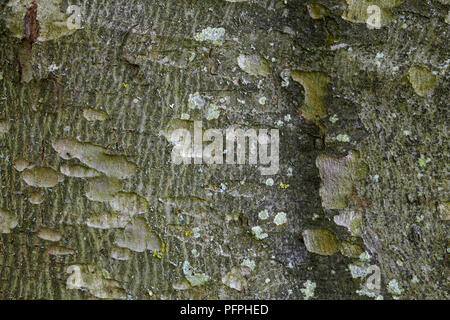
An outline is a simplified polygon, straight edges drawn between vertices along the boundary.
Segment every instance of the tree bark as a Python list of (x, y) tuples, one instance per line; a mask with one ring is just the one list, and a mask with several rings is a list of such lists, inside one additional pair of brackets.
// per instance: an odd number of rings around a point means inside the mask
[[(449, 1), (445, 0), (372, 1), (381, 11), (381, 28), (367, 25), (369, 2), (318, 0), (314, 3), (298, 0), (176, 0), (2, 1), (0, 7), (0, 186), (0, 299), (85, 299), (108, 298), (141, 299), (371, 299), (448, 299), (449, 218), (447, 165), (447, 134)], [(166, 139), (170, 128), (192, 125), (194, 119), (207, 128), (279, 129), (280, 136), (280, 170), (274, 175), (262, 176), (257, 165), (204, 164), (174, 165), (171, 155), (173, 145)], [(380, 269), (381, 287), (367, 287), (368, 276)]]

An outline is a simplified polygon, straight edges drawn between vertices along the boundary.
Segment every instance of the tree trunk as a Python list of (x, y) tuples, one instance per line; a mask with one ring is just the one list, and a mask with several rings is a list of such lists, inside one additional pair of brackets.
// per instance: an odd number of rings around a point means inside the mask
[[(0, 298), (5, 299), (79, 299), (104, 298), (153, 299), (287, 299), (448, 298), (449, 214), (447, 168), (447, 136), (449, 0), (392, 0), (354, 1), (248, 0), (90, 0), (1, 0), (0, 41)], [(201, 121), (203, 129), (279, 129), (279, 171), (273, 175), (262, 175), (258, 165), (206, 164), (174, 164), (170, 129), (192, 128), (194, 121)]]

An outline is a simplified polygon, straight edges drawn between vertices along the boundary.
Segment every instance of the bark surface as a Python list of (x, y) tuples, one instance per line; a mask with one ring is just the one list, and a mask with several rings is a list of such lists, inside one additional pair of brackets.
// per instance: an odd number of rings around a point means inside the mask
[[(448, 0), (373, 1), (227, 0), (47, 0), (1, 0), (0, 9), (0, 299), (86, 299), (109, 298), (134, 299), (286, 299), (449, 298), (448, 258), (449, 254), (448, 153), (448, 128), (449, 4)], [(174, 165), (171, 157), (172, 145), (166, 137), (169, 128), (191, 127), (193, 120), (202, 121), (204, 128), (280, 129), (280, 171), (272, 176), (263, 176), (256, 165)], [(366, 23), (370, 4), (381, 9), (381, 28), (370, 28)], [(381, 288), (367, 286), (368, 277), (380, 269)], [(281, 212), (286, 214), (286, 223), (277, 224)]]

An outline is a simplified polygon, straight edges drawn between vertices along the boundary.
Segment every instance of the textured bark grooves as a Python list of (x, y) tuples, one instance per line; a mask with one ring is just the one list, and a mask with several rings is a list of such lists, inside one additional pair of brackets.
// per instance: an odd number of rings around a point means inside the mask
[[(2, 0), (0, 6), (0, 299), (426, 299), (448, 298), (449, 214), (447, 165), (448, 159), (447, 135), (449, 2), (445, 0), (302, 1), (298, 0), (75, 0)], [(262, 176), (258, 165), (204, 164), (173, 164), (171, 129), (193, 129), (201, 121), (202, 129), (279, 129), (279, 172)]]

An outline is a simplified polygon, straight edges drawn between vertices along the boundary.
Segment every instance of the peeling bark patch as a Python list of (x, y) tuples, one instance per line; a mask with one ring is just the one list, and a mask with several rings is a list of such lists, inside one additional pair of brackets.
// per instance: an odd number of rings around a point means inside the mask
[(88, 183), (86, 187), (86, 196), (89, 200), (94, 201), (105, 202), (113, 200), (116, 193), (120, 191), (124, 187), (118, 178), (112, 178), (104, 176), (99, 176), (101, 177), (96, 177), (88, 180)]
[(121, 179), (127, 178), (135, 174), (136, 168), (135, 164), (127, 160), (125, 156), (121, 155), (115, 155), (109, 154), (105, 148), (89, 143), (84, 143), (72, 138), (67, 138), (63, 139), (59, 139), (54, 141), (52, 145), (54, 149), (59, 155), (62, 158), (67, 160), (69, 159), (76, 158), (89, 167), (103, 173), (108, 176), (115, 177)]
[(21, 172), (32, 167), (31, 163), (28, 161), (22, 158), (19, 158), (14, 161), (14, 167), (17, 171)]
[(270, 66), (266, 59), (257, 54), (249, 55), (242, 55), (237, 58), (237, 62), (240, 68), (247, 73), (254, 76), (260, 76), (267, 77), (270, 73)]
[(58, 256), (73, 255), (75, 254), (75, 250), (63, 246), (53, 245), (48, 247), (47, 246), (47, 250), (48, 254)]
[(355, 181), (365, 175), (363, 168), (359, 163), (359, 157), (358, 152), (354, 151), (349, 153), (346, 157), (341, 158), (337, 158), (327, 155), (319, 155), (316, 160), (316, 165), (319, 170), (319, 173), (322, 183), (320, 190), (320, 194), (322, 201), (322, 206), (326, 209), (343, 209), (347, 207), (348, 203), (348, 198), (352, 193)]
[(144, 218), (138, 217), (128, 224), (123, 231), (122, 231), (117, 235), (115, 243), (118, 247), (127, 248), (133, 251), (140, 252), (144, 252), (145, 250), (156, 251), (160, 251), (162, 247), (161, 241), (158, 235), (154, 232), (150, 228)]
[(310, 121), (316, 121), (327, 116), (328, 115), (324, 100), (327, 93), (327, 86), (330, 80), (330, 79), (326, 74), (319, 72), (313, 72), (293, 71), (291, 74), (292, 79), (297, 82), (301, 84), (304, 88), (305, 92), (305, 100), (303, 105), (301, 109), (302, 116), (306, 119)]
[(364, 251), (359, 245), (346, 241), (341, 241), (339, 246), (339, 250), (341, 254), (347, 257), (354, 258), (358, 258)]
[(334, 233), (325, 229), (309, 229), (302, 232), (305, 245), (308, 251), (318, 254), (323, 255), (332, 255), (339, 251), (339, 242)]
[(229, 287), (230, 288), (239, 291), (246, 290), (247, 288), (248, 279), (246, 278), (250, 275), (250, 271), (248, 268), (240, 266), (241, 267), (233, 267), (232, 270), (222, 277), (222, 283)]
[(80, 264), (68, 266), (67, 273), (71, 274), (68, 278), (66, 284), (67, 289), (71, 290), (76, 289), (80, 290), (85, 289), (87, 290), (96, 297), (104, 299), (126, 299), (126, 291), (121, 286), (119, 282), (115, 280), (105, 278), (102, 271), (98, 266), (90, 264)]
[(329, 15), (329, 9), (326, 7), (319, 3), (308, 3), (307, 6), (308, 12), (311, 18), (314, 19), (321, 19)]
[[(405, 0), (357, 0), (359, 1), (351, 0), (346, 0), (348, 5), (347, 9), (345, 11), (342, 16), (343, 19), (354, 23), (366, 23), (370, 22), (371, 14), (379, 14), (380, 16), (375, 19), (379, 19), (380, 27), (389, 24), (392, 19), (391, 9), (401, 4)], [(375, 12), (371, 10), (371, 7), (376, 7)]]
[(31, 59), (31, 55), (32, 45), (28, 40), (24, 40), (19, 44), (18, 49), (18, 60), (20, 68), (20, 72), (21, 80), (22, 83), (26, 83), (30, 82), (33, 78), (33, 73)]
[(110, 206), (111, 204), (112, 209), (126, 215), (132, 216), (145, 213), (149, 211), (149, 203), (145, 198), (134, 193), (119, 192), (115, 195), (113, 199), (109, 201)]
[(409, 81), (417, 95), (422, 97), (427, 96), (431, 89), (433, 89), (436, 85), (436, 76), (426, 68), (422, 66), (414, 66), (409, 69), (408, 76)]
[(56, 242), (60, 241), (62, 237), (62, 234), (59, 232), (53, 229), (44, 227), (41, 227), (37, 233), (37, 237), (41, 239), (49, 241)]
[(173, 289), (178, 291), (187, 290), (191, 288), (191, 286), (188, 280), (186, 279), (182, 279), (178, 281), (177, 281), (172, 284)]
[[(70, 15), (60, 11), (62, 0), (47, 0), (43, 1), (27, 0), (10, 0), (7, 5), (11, 10), (9, 15), (6, 20), (6, 25), (13, 37), (21, 38), (28, 33), (33, 35), (34, 41), (42, 41), (53, 40), (74, 33), (77, 29), (81, 28), (81, 25), (73, 24), (69, 24), (68, 20), (72, 18)], [(25, 25), (20, 22), (25, 20)]]
[(94, 169), (89, 168), (81, 165), (77, 165), (65, 164), (60, 167), (60, 172), (66, 176), (70, 177), (81, 178), (92, 178), (97, 177), (101, 175), (101, 173)]
[(11, 125), (9, 121), (7, 120), (0, 120), (0, 133), (3, 133), (4, 134), (9, 132)]
[(439, 206), (438, 207), (440, 219), (442, 220), (446, 220), (446, 221), (450, 220), (450, 202), (446, 202), (439, 204)]
[(28, 9), (24, 17), (24, 37), (22, 41), (18, 47), (18, 57), (20, 69), (21, 78), (21, 82), (27, 83), (31, 81), (33, 77), (31, 58), (32, 58), (32, 49), (33, 43), (35, 43), (39, 35), (39, 29), (40, 31), (39, 22), (37, 19), (37, 5), (36, 1), (32, 1), (31, 5)]
[(50, 188), (55, 186), (59, 183), (63, 181), (63, 176), (59, 173), (51, 168), (45, 167), (41, 167), (37, 166), (30, 169), (24, 170), (22, 174), (23, 180), (30, 186), (42, 188)]
[(33, 192), (29, 194), (28, 199), (30, 203), (37, 205), (41, 204), (45, 199), (39, 192)]
[(18, 226), (18, 221), (16, 217), (16, 216), (7, 210), (3, 209), (0, 208), (0, 233), (2, 233), (7, 234), (11, 232), (11, 230)]
[(361, 236), (362, 230), (362, 213), (359, 211), (347, 209), (345, 209), (341, 211), (339, 215), (335, 215), (334, 217), (334, 221), (337, 225), (346, 227), (350, 233), (354, 236)]
[(114, 247), (111, 251), (111, 257), (116, 260), (123, 261), (129, 260), (131, 256), (131, 252), (130, 250), (126, 248)]
[(88, 227), (91, 227), (100, 229), (123, 228), (129, 223), (130, 217), (114, 212), (99, 212), (97, 213), (91, 213), (91, 214), (86, 223)]
[(107, 119), (108, 115), (108, 113), (102, 110), (88, 109), (84, 109), (83, 111), (83, 115), (86, 120), (91, 121), (104, 121)]
[(25, 39), (29, 41), (31, 44), (35, 43), (38, 38), (40, 29), (39, 22), (37, 19), (37, 11), (38, 7), (36, 1), (34, 0), (32, 3), (30, 8), (28, 9), (26, 14), (24, 18), (25, 26)]

